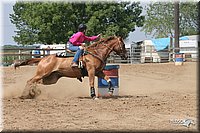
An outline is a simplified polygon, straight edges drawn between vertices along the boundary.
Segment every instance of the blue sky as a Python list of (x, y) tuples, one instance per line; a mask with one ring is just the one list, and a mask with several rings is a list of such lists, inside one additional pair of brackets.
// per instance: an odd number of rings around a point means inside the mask
[[(12, 8), (15, 3), (15, 0), (4, 0), (2, 1), (1, 2), (1, 13), (0, 17), (1, 21), (0, 27), (1, 33), (1, 41), (0, 45), (16, 45), (17, 43), (13, 40), (12, 36), (14, 36), (16, 35), (14, 31), (16, 30), (15, 25), (14, 25), (10, 22), (9, 15), (9, 14), (13, 13), (13, 12)], [(128, 37), (126, 43), (131, 43), (133, 41), (135, 42), (147, 39), (151, 39), (153, 37), (151, 36), (146, 36), (145, 33), (140, 31), (142, 29), (137, 27), (135, 32), (130, 32)], [(141, 4), (143, 7), (147, 5), (147, 3), (145, 2), (141, 2)], [(145, 12), (144, 10), (142, 14), (145, 14)]]
[(3, 44), (16, 44), (13, 39), (12, 36), (16, 35), (15, 34), (14, 30), (16, 29), (14, 24), (12, 24), (9, 18), (9, 14), (12, 13), (13, 13), (12, 6), (15, 4), (13, 3), (3, 3), (3, 27), (1, 32), (3, 32)]

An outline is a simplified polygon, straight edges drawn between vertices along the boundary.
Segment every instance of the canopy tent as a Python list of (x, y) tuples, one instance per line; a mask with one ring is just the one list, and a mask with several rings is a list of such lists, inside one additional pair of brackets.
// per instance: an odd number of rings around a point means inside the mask
[[(164, 38), (152, 39), (152, 43), (155, 47), (156, 51), (159, 51), (165, 49), (169, 46), (170, 42), (170, 37), (168, 38)], [(189, 38), (185, 36), (181, 37), (180, 36), (179, 40), (189, 40)]]

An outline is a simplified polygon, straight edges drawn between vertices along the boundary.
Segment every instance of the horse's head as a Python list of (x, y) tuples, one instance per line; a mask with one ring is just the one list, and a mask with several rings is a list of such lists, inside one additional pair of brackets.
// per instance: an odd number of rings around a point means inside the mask
[(115, 51), (117, 55), (118, 55), (124, 60), (126, 60), (128, 58), (127, 53), (125, 46), (125, 44), (122, 38), (121, 37), (117, 37), (117, 44), (116, 42), (114, 48), (113, 46), (113, 51)]
[[(126, 51), (124, 42), (122, 38), (120, 37), (111, 36), (107, 38), (103, 38), (97, 42), (96, 42), (86, 48), (89, 50), (92, 49), (99, 49), (103, 50), (102, 49), (101, 47), (105, 47), (106, 48), (105, 51), (105, 53), (107, 48), (107, 51), (110, 55), (110, 52), (114, 51), (115, 53), (121, 57), (121, 58), (126, 60), (128, 58), (127, 55), (127, 51)], [(101, 55), (102, 54), (104, 53), (105, 55), (104, 51), (101, 51)]]

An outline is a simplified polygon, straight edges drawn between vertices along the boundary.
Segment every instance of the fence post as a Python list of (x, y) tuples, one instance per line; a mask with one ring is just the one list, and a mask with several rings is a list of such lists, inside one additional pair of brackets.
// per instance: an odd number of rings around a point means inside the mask
[[(173, 48), (172, 50), (173, 46), (173, 38), (174, 37), (170, 36), (170, 44), (168, 48), (169, 56), (169, 61), (168, 59), (169, 63), (171, 61), (171, 57), (173, 54), (173, 50), (172, 52)], [(172, 59), (173, 59), (173, 58), (172, 57)]]
[(45, 49), (43, 49), (43, 57), (45, 57)]
[(153, 45), (151, 45), (150, 48), (150, 63), (153, 63), (153, 58), (152, 51)]
[(20, 48), (18, 53), (19, 53), (18, 59), (21, 60), (21, 50)]
[(32, 49), (30, 52), (30, 58), (32, 58)]

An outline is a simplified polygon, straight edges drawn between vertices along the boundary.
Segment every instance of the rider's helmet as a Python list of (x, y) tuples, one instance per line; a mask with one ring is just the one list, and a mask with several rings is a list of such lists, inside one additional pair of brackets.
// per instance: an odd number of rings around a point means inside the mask
[(78, 30), (82, 32), (87, 29), (87, 26), (85, 24), (81, 24), (78, 26)]

